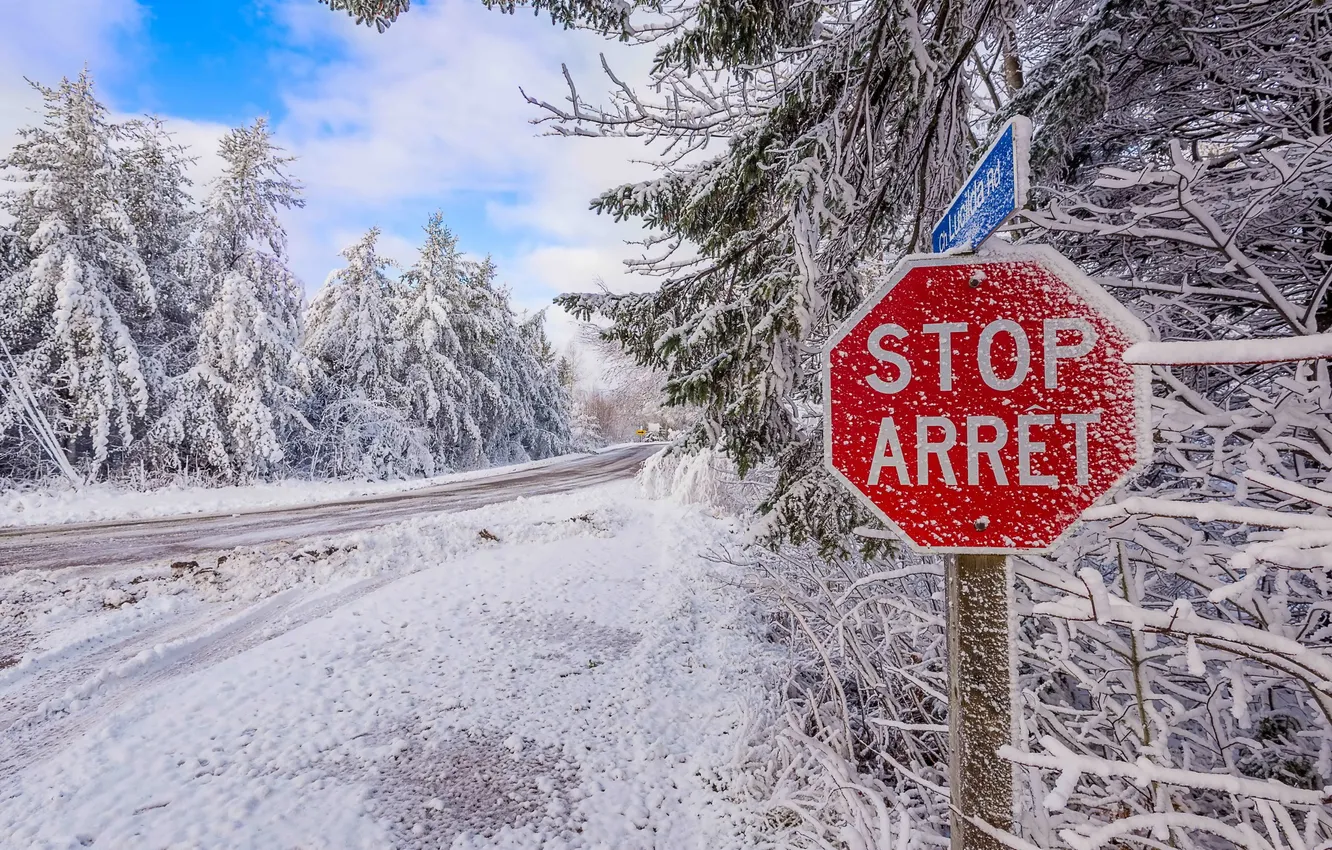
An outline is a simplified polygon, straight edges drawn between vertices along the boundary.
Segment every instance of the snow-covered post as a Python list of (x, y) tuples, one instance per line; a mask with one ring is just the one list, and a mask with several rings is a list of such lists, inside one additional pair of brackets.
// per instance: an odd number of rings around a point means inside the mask
[(1001, 850), (1003, 844), (967, 821), (977, 817), (996, 829), (1008, 831), (1012, 826), (1014, 799), (1014, 769), (1012, 763), (998, 755), (1000, 750), (1013, 744), (1015, 673), (1013, 646), (1013, 578), (1008, 556), (997, 554), (959, 554), (946, 557), (945, 587), (947, 614), (949, 701), (950, 777), (952, 800), (951, 850)]

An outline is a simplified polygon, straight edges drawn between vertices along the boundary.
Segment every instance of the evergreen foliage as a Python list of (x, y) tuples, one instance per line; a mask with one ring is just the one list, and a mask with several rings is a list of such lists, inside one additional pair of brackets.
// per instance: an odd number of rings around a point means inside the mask
[(421, 260), (398, 280), (377, 250), (377, 228), (345, 252), (346, 267), (334, 273), (309, 307), (307, 331), (303, 287), (290, 270), (282, 215), (304, 205), (289, 165), (263, 120), (228, 132), (219, 143), (224, 169), (197, 210), (189, 194), (191, 158), (157, 119), (111, 122), (87, 72), (52, 89), (36, 86), (47, 105), (43, 123), (20, 131), (19, 145), (0, 161), (13, 188), (0, 196), (0, 207), (12, 220), (0, 227), (0, 479), (159, 477), (182, 474), (210, 481), (240, 481), (300, 471), (320, 476), (403, 477), (546, 456), (569, 450), (569, 395), (560, 384), (541, 316), (516, 317), (490, 263), (466, 260), (438, 214), (429, 219)]
[(312, 301), (308, 312), (304, 351), (315, 367), (326, 390), (334, 393), (354, 390), (370, 400), (383, 403), (399, 395), (393, 383), (397, 356), (393, 343), (393, 284), (385, 273), (391, 262), (377, 254), (378, 228), (372, 228), (360, 241), (346, 249), (342, 255), (348, 262), (346, 267), (334, 272)]
[(570, 396), (560, 382), (555, 359), (544, 332), (544, 320), (540, 313), (521, 321), (514, 315), (506, 292), (496, 284), (496, 268), (492, 262), (467, 260), (457, 251), (457, 242), (436, 212), (425, 226), (426, 239), (418, 262), (403, 275), (402, 307), (397, 335), (404, 346), (405, 384), (414, 420), (433, 432), (441, 463), (452, 468), (466, 468), (483, 463), (504, 463), (551, 456), (570, 450)]
[[(650, 256), (637, 264), (640, 271), (663, 279), (656, 292), (565, 295), (558, 302), (582, 318), (600, 314), (614, 320), (608, 333), (642, 363), (665, 372), (668, 402), (699, 407), (704, 414), (691, 443), (719, 447), (737, 460), (743, 473), (771, 461), (779, 467), (778, 483), (764, 507), (781, 539), (818, 541), (829, 552), (846, 548), (854, 528), (868, 520), (862, 509), (823, 474), (817, 343), (860, 302), (880, 258), (923, 247), (934, 218), (951, 197), (977, 144), (970, 57), (988, 64), (1010, 33), (994, 2), (924, 2), (874, 2), (818, 11), (814, 7), (701, 2), (672, 5), (665, 25), (643, 6), (644, 21), (623, 28), (654, 44), (656, 95), (617, 85), (607, 106), (590, 104), (570, 88), (571, 108), (538, 102), (556, 133), (670, 138), (672, 145), (657, 179), (609, 190), (593, 201), (593, 208), (619, 219), (640, 218), (652, 231)], [(702, 158), (705, 143), (725, 139), (725, 151)]]
[(473, 405), (491, 463), (510, 463), (568, 452), (570, 399), (559, 380), (556, 359), (545, 335), (542, 313), (519, 322), (508, 302), (507, 293), (495, 285), (495, 266), (488, 260), (468, 266), (464, 275), (469, 300), (468, 323), (462, 339), (469, 340), (470, 364), (473, 376)]
[[(125, 194), (127, 160), (118, 145), (126, 129), (110, 122), (103, 106), (94, 98), (92, 77), (86, 69), (74, 80), (64, 80), (57, 89), (35, 85), (46, 106), (42, 125), (20, 129), (18, 144), (0, 163), (19, 186), (5, 192), (0, 203), (12, 218), (5, 262), (13, 271), (0, 279), (4, 343), (14, 357), (15, 378), (29, 386), (41, 414), (49, 420), (69, 457), (95, 475), (141, 435), (151, 387), (139, 348), (157, 313), (157, 291), (140, 249), (139, 238)], [(11, 439), (26, 417), (13, 391), (0, 404), (0, 430)]]
[(263, 119), (249, 127), (233, 129), (222, 139), (219, 150), (225, 169), (209, 193), (201, 218), (198, 247), (207, 307), (200, 318), (198, 346), (194, 365), (171, 384), (166, 412), (153, 426), (159, 455), (183, 468), (207, 471), (226, 480), (270, 474), (286, 456), (285, 445), (296, 427), (306, 426), (300, 411), (308, 384), (308, 368), (299, 348), (302, 287), (286, 265), (286, 236), (277, 211), (302, 206), (298, 186), (284, 172), (290, 158), (280, 156)]
[(385, 32), (392, 23), (410, 7), (410, 0), (319, 0), (335, 11), (343, 11), (356, 19), (356, 23), (374, 27), (381, 33)]
[(499, 381), (512, 405), (505, 420), (510, 424), (506, 438), (509, 448), (500, 443), (501, 453), (498, 458), (541, 458), (561, 454), (570, 450), (572, 434), (569, 423), (572, 407), (570, 395), (560, 378), (558, 359), (545, 333), (543, 313), (537, 313), (513, 325), (512, 320), (504, 326), (504, 330), (515, 329), (500, 337), (501, 358), (505, 367)]
[(149, 385), (149, 421), (158, 418), (167, 380), (187, 369), (193, 360), (197, 345), (196, 330), (200, 300), (199, 283), (192, 240), (198, 217), (188, 192), (191, 182), (185, 172), (193, 161), (182, 147), (176, 145), (161, 122), (152, 118), (127, 124), (124, 129), (128, 144), (124, 156), (124, 205), (138, 237), (139, 253), (155, 290), (157, 309), (152, 313), (139, 342)]
[(412, 422), (401, 381), (403, 346), (394, 336), (399, 295), (385, 271), (392, 264), (377, 253), (378, 229), (372, 228), (361, 240), (343, 252), (348, 266), (333, 273), (310, 305), (303, 348), (314, 372), (314, 390), (310, 400), (313, 428), (312, 468), (330, 475), (381, 478), (431, 474), (436, 468), (428, 430)]
[(440, 212), (431, 215), (424, 229), (425, 239), (417, 263), (402, 276), (401, 304), (395, 334), (403, 348), (404, 403), (413, 422), (430, 432), (433, 450), (445, 467), (470, 468), (486, 462), (486, 437), (478, 421), (483, 405), (495, 403), (484, 394), (480, 376), (475, 373), (470, 352), (486, 341), (476, 329), (466, 282), (470, 265), (457, 251), (457, 241), (445, 226)]

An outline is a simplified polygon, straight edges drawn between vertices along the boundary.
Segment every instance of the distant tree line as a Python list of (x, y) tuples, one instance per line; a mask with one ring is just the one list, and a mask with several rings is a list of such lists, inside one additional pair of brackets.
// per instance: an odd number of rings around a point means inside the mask
[(571, 400), (540, 313), (524, 319), (514, 312), (492, 262), (466, 259), (438, 213), (428, 220), (419, 261), (396, 277), (377, 249), (377, 228), (344, 252), (345, 261), (304, 310), (304, 287), (291, 271), (280, 212), (302, 206), (301, 191), (263, 119), (228, 132), (219, 143), (224, 170), (197, 207), (189, 194), (189, 155), (156, 119), (111, 121), (86, 72), (53, 88), (36, 85), (46, 105), (42, 124), (20, 130), (18, 143), (0, 161), (10, 187), (0, 198), (0, 329), (0, 479), (34, 479), (62, 471), (81, 479), (186, 475), (213, 481), (249, 480), (283, 474), (385, 477), (411, 476), (556, 455), (571, 449)]

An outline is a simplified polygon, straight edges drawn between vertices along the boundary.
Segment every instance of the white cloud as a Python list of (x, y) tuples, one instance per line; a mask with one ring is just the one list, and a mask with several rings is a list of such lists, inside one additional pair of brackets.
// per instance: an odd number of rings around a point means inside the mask
[(120, 65), (113, 43), (115, 36), (131, 34), (141, 23), (142, 10), (134, 0), (45, 0), (45, 2), (8, 4), (4, 12), (5, 27), (0, 30), (0, 71), (6, 79), (26, 77), (39, 80), (52, 80), (75, 73), (85, 62), (107, 71), (119, 70)]
[[(194, 121), (185, 119), (172, 118), (164, 120), (165, 129), (171, 134), (175, 143), (184, 147), (195, 161), (188, 173), (193, 184), (190, 189), (192, 197), (201, 201), (206, 195), (213, 180), (222, 174), (222, 161), (218, 154), (219, 141), (229, 128), (219, 123)], [(120, 116), (121, 120), (130, 116)]]
[(20, 127), (33, 124), (40, 112), (41, 99), (24, 78), (52, 86), (62, 77), (76, 75), (85, 63), (101, 74), (115, 74), (123, 68), (114, 48), (115, 39), (134, 33), (141, 21), (141, 9), (134, 0), (44, 0), (7, 4), (3, 13), (4, 25), (0, 29), (0, 150), (7, 150), (15, 140), (15, 131)]
[[(623, 241), (640, 235), (632, 226), (619, 225), (588, 210), (590, 198), (620, 182), (647, 177), (649, 170), (629, 158), (644, 155), (642, 146), (630, 141), (550, 138), (530, 122), (540, 112), (522, 99), (519, 88), (554, 102), (563, 96), (562, 62), (585, 87), (603, 86), (598, 53), (605, 50), (617, 67), (642, 68), (648, 57), (590, 34), (562, 31), (543, 18), (501, 15), (469, 0), (414, 5), (410, 13), (384, 35), (359, 27), (304, 0), (295, 0), (283, 6), (284, 18), (298, 40), (331, 39), (340, 46), (343, 57), (325, 67), (310, 83), (283, 93), (287, 113), (277, 127), (280, 141), (300, 157), (295, 169), (308, 188), (308, 208), (291, 218), (297, 265), (311, 282), (318, 281), (336, 259), (337, 241), (390, 218), (419, 220), (461, 193), (497, 196), (484, 205), (487, 229), (508, 247), (497, 254), (501, 275), (524, 306), (544, 305), (557, 292), (591, 287), (598, 276), (615, 288), (644, 288), (627, 277), (621, 260), (637, 253)], [(410, 263), (403, 248), (418, 241), (419, 231), (414, 223), (406, 233), (385, 227), (384, 250)]]

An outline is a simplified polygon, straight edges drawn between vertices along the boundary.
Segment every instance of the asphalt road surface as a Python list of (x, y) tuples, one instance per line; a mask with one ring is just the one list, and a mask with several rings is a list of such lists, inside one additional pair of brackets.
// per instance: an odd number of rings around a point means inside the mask
[(506, 472), (501, 468), (489, 476), (401, 492), (294, 507), (277, 508), (248, 512), (0, 529), (0, 575), (24, 570), (138, 563), (180, 558), (209, 552), (371, 528), (430, 513), (468, 510), (527, 496), (549, 495), (631, 477), (661, 445), (648, 443), (617, 447), (594, 455), (572, 458), (535, 469)]

